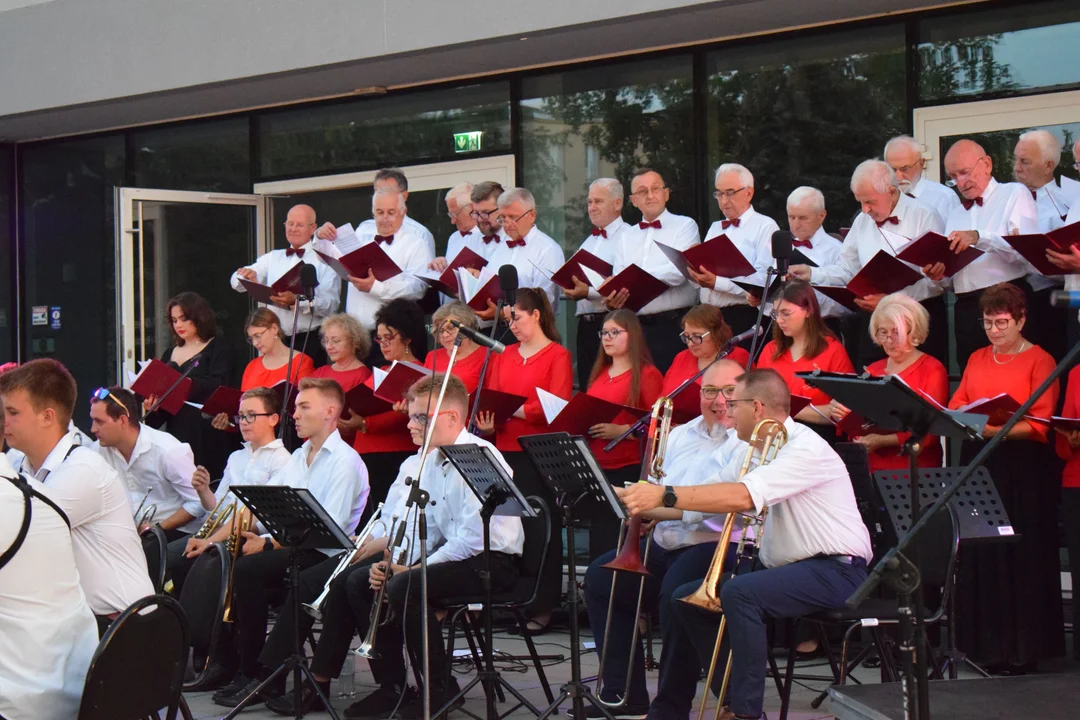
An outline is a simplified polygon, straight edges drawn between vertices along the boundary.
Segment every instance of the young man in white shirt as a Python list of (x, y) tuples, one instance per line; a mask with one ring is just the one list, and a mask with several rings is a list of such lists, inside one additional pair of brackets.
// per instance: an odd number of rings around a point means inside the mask
[(5, 435), (12, 446), (22, 451), (25, 456), (20, 472), (64, 511), (71, 525), (73, 546), (81, 584), (102, 635), (114, 618), (139, 599), (154, 594), (142, 546), (133, 523), (126, 489), (119, 476), (97, 453), (78, 444), (74, 435), (66, 431), (76, 404), (77, 390), (75, 381), (64, 366), (51, 359), (36, 359), (0, 376), (0, 397), (6, 416)]
[[(758, 423), (767, 418), (783, 423), (787, 433), (786, 442), (769, 464), (756, 467), (740, 478), (740, 464), (730, 464), (708, 483), (677, 490), (676, 496), (665, 503), (663, 487), (640, 483), (617, 491), (630, 513), (636, 515), (663, 506), (713, 513), (745, 512), (758, 514), (768, 508), (755, 570), (726, 580), (719, 591), (727, 622), (727, 639), (733, 658), (727, 708), (720, 715), (721, 720), (757, 720), (762, 715), (767, 655), (766, 619), (795, 617), (841, 607), (866, 576), (866, 566), (872, 555), (869, 534), (860, 516), (851, 482), (843, 461), (818, 434), (790, 418), (790, 392), (781, 375), (770, 369), (750, 371), (739, 378), (733, 396), (727, 402), (739, 437), (747, 442)], [(721, 615), (707, 613), (684, 603), (673, 603), (675, 621), (683, 625), (705, 665), (711, 659)], [(675, 597), (685, 597), (701, 584), (694, 581), (674, 591)], [(649, 718), (676, 718), (653, 704)], [(714, 689), (718, 688), (724, 672), (720, 669)]]
[[(334, 522), (347, 533), (354, 532), (364, 510), (369, 492), (367, 469), (357, 452), (341, 438), (336, 425), (345, 404), (344, 392), (335, 380), (309, 377), (300, 381), (294, 416), (297, 433), (306, 442), (293, 453), (284, 469), (276, 475), (270, 485), (308, 489)], [(233, 571), (233, 612), (236, 619), (236, 640), (240, 672), (235, 680), (213, 696), (214, 702), (226, 706), (235, 706), (260, 685), (258, 658), (265, 640), (269, 611), (269, 593), (272, 587), (283, 581), (289, 569), (291, 552), (269, 536), (250, 531), (243, 534), (243, 545)], [(301, 550), (297, 555), (301, 570), (316, 565), (335, 551)], [(265, 694), (263, 699), (283, 689), (283, 678), (280, 686)]]
[[(383, 189), (400, 193), (407, 203), (409, 192), (407, 176), (399, 168), (384, 168), (377, 171), (373, 180), (373, 190), (378, 191)], [(404, 225), (407, 230), (423, 238), (432, 258), (435, 254), (435, 241), (433, 235), (428, 228), (406, 215)], [(364, 232), (370, 234), (376, 234), (376, 221), (372, 219), (366, 219), (357, 228), (357, 233)]]
[[(316, 213), (309, 205), (296, 205), (289, 210), (285, 224), (288, 248), (273, 250), (258, 258), (254, 264), (238, 269), (231, 278), (231, 286), (238, 292), (247, 292), (240, 282), (241, 278), (269, 286), (302, 261), (316, 267), (318, 282), (314, 302), (300, 301), (296, 340), (297, 352), (303, 351), (314, 359), (316, 367), (326, 363), (326, 358), (318, 333), (322, 320), (338, 311), (341, 283), (340, 279), (313, 249), (312, 240), (316, 227)], [(272, 297), (273, 304), (268, 307), (278, 316), (282, 330), (288, 336), (292, 333), (294, 309), (298, 297), (294, 292), (285, 291)]]
[(93, 397), (90, 408), (91, 430), (97, 439), (92, 446), (119, 475), (126, 485), (131, 513), (143, 507), (142, 515), (151, 506), (157, 507), (153, 521), (139, 528), (140, 533), (152, 524), (159, 525), (170, 542), (196, 532), (205, 513), (191, 481), (195, 468), (191, 447), (167, 433), (140, 423), (141, 405), (131, 391), (118, 387), (109, 387), (104, 397)]
[(916, 200), (935, 211), (943, 225), (954, 208), (960, 206), (960, 199), (953, 189), (924, 177), (925, 161), (922, 154), (922, 146), (913, 138), (906, 135), (892, 137), (886, 144), (883, 153), (883, 159), (896, 173), (900, 191), (910, 198)]
[[(97, 626), (83, 592), (75, 561), (72, 536), (65, 517), (37, 491), (22, 483), (4, 455), (0, 452), (0, 638), (4, 638), (0, 656), (0, 716), (10, 720), (40, 720), (44, 718), (76, 718), (87, 673), (98, 644)], [(19, 540), (24, 521), (28, 523), (25, 535)]]
[[(655, 523), (647, 565), (651, 574), (645, 585), (643, 612), (650, 613), (659, 608), (663, 646), (655, 704), (683, 717), (689, 713), (701, 667), (692, 644), (680, 626), (672, 622), (673, 590), (704, 575), (714, 555), (726, 516), (661, 508), (644, 513), (647, 520)], [(601, 696), (605, 702), (617, 702), (629, 685), (629, 699), (624, 706), (610, 710), (617, 719), (645, 718), (650, 706), (645, 676), (644, 655), (640, 635), (635, 646), (629, 644), (636, 620), (639, 578), (628, 573), (617, 573), (602, 566), (616, 557), (614, 550), (591, 562), (585, 576), (585, 601), (598, 652), (608, 643)], [(728, 426), (726, 403), (744, 369), (732, 360), (720, 360), (703, 374), (699, 395), (701, 416), (671, 431), (667, 444), (663, 478), (654, 478), (654, 482), (679, 488), (704, 482), (730, 464), (742, 462), (746, 446)], [(614, 589), (615, 597), (610, 628), (606, 635), (608, 604)], [(603, 717), (599, 710), (589, 707), (585, 717)], [(645, 558), (646, 540), (640, 540), (640, 555)], [(627, 668), (632, 669), (628, 686)]]

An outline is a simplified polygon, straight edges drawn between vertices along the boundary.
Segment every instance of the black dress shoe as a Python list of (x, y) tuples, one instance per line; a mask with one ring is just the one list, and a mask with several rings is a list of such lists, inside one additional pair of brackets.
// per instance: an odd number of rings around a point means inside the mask
[[(197, 676), (190, 682), (185, 684), (183, 689), (187, 692), (204, 692), (223, 688), (238, 675), (236, 669), (216, 663), (212, 663), (201, 680)], [(242, 685), (234, 689), (234, 693), (244, 686)]]
[[(213, 696), (214, 703), (226, 707), (236, 707), (258, 688), (263, 680), (255, 679), (250, 681), (236, 693), (231, 695), (226, 695), (223, 691)], [(275, 682), (258, 693), (247, 707), (252, 707), (273, 698), (279, 697), (282, 693), (281, 683)]]
[[(309, 683), (305, 683), (302, 688), (299, 711), (296, 707), (294, 690), (277, 697), (266, 699), (266, 707), (276, 714), (291, 717), (309, 714), (315, 712), (325, 712), (326, 708), (314, 690)], [(328, 697), (330, 689), (329, 683), (319, 684), (324, 696)]]
[(219, 697), (232, 696), (239, 692), (252, 680), (242, 673), (238, 673), (228, 684), (214, 692), (212, 698), (216, 703)]
[(344, 712), (344, 717), (348, 720), (356, 720), (370, 718), (387, 718), (395, 708), (402, 707), (414, 702), (417, 695), (417, 690), (411, 686), (407, 687), (389, 683), (381, 685), (373, 692), (350, 705)]

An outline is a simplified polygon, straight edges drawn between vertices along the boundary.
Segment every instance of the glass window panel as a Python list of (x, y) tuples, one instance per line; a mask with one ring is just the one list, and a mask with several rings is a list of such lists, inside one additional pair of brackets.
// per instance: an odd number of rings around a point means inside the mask
[(14, 254), (14, 246), (11, 230), (13, 226), (13, 199), (15, 195), (13, 186), (15, 150), (13, 145), (0, 145), (0, 289), (0, 319), (0, 364), (16, 359), (16, 345), (15, 338), (17, 319), (15, 312), (16, 292)]
[[(261, 147), (260, 168), (263, 177), (296, 176), (334, 171), (379, 167), (391, 159), (398, 165), (469, 157), (478, 153), (510, 151), (509, 81), (488, 84), (421, 92), (264, 114), (258, 117)], [(454, 134), (482, 132), (479, 151), (456, 153)]]
[[(906, 128), (904, 32), (902, 26), (884, 26), (851, 32), (809, 36), (730, 50), (720, 50), (707, 55), (707, 152), (710, 186), (716, 166), (724, 162), (738, 162), (748, 167), (756, 178), (754, 208), (786, 227), (786, 198), (795, 187), (809, 184), (824, 192), (829, 216), (825, 226), (831, 231), (847, 225), (858, 209), (849, 189), (851, 173), (860, 161), (880, 155), (887, 139)], [(710, 222), (722, 217), (716, 202), (709, 200)]]
[(1064, 175), (1075, 180), (1080, 176), (1074, 167), (1075, 162), (1072, 150), (1073, 145), (1080, 136), (1080, 121), (1071, 123), (1034, 127), (1013, 128), (985, 133), (972, 133), (959, 136), (945, 136), (940, 138), (937, 157), (941, 158), (939, 178), (948, 179), (944, 167), (944, 157), (949, 148), (957, 141), (963, 138), (968, 138), (980, 144), (993, 161), (993, 176), (1000, 182), (1015, 182), (1013, 169), (1014, 161), (1014, 148), (1021, 134), (1034, 129), (1043, 129), (1052, 132), (1062, 144), (1061, 156), (1055, 176), (1059, 178)]
[(1080, 5), (1056, 2), (1020, 4), (983, 12), (959, 14), (920, 21), (917, 54), (920, 101), (928, 102), (990, 94), (1012, 93), (1034, 89), (1055, 89), (1080, 83), (1080, 65), (1074, 61), (1076, 44), (1080, 41)]
[(249, 127), (247, 117), (222, 121), (193, 123), (134, 132), (131, 139), (135, 154), (133, 161), (136, 187), (178, 190), (251, 193)]

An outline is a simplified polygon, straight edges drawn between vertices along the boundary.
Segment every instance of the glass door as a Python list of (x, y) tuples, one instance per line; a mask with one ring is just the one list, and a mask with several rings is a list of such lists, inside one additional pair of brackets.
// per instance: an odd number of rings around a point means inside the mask
[(117, 271), (117, 316), (121, 321), (117, 330), (118, 382), (122, 382), (125, 370), (135, 372), (138, 361), (160, 356), (171, 342), (170, 330), (165, 320), (167, 301), (179, 292), (192, 291), (204, 297), (214, 310), (223, 339), (233, 345), (237, 359), (248, 357), (241, 329), (250, 304), (246, 296), (232, 290), (228, 279), (237, 268), (250, 263), (266, 249), (266, 199), (258, 195), (230, 194), (119, 188), (115, 192)]

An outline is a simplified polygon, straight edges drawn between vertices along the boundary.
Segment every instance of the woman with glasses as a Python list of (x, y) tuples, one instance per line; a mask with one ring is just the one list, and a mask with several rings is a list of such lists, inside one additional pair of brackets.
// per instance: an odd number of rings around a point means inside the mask
[[(458, 330), (450, 321), (455, 321), (468, 328), (474, 330), (479, 329), (479, 319), (476, 313), (465, 303), (455, 300), (441, 306), (432, 316), (432, 331), (437, 347), (426, 357), (424, 365), (436, 373), (444, 373), (449, 363), (449, 358), (458, 335)], [(474, 393), (479, 383), (480, 374), (486, 354), (473, 340), (463, 337), (455, 358), (452, 374), (462, 380), (470, 394)]]
[[(660, 395), (663, 377), (652, 363), (651, 355), (645, 343), (642, 327), (636, 315), (629, 310), (621, 309), (608, 313), (599, 332), (601, 346), (589, 377), (588, 394), (618, 404), (648, 410)], [(626, 438), (608, 452), (604, 450), (608, 442), (624, 433), (638, 417), (625, 413), (616, 422), (596, 424), (589, 429), (590, 448), (611, 484), (616, 487), (639, 480), (643, 452), (639, 438)], [(618, 543), (619, 521), (605, 510), (593, 518), (589, 539), (591, 560), (609, 551)]]
[(538, 595), (531, 609), (531, 620), (526, 630), (531, 634), (546, 632), (550, 619), (551, 611), (557, 604), (561, 590), (560, 573), (562, 562), (562, 535), (557, 520), (555, 498), (538, 476), (519, 445), (518, 437), (547, 432), (547, 423), (537, 392), (540, 388), (566, 400), (571, 398), (573, 380), (572, 363), (569, 351), (561, 345), (551, 306), (544, 291), (534, 288), (522, 288), (517, 291), (516, 303), (511, 310), (511, 330), (518, 342), (510, 346), (491, 363), (488, 380), (485, 387), (526, 397), (526, 403), (505, 423), (497, 427), (491, 414), (480, 413), (477, 417), (478, 429), (485, 435), (495, 434), (495, 444), (513, 470), (515, 482), (524, 495), (537, 495), (545, 500), (551, 510), (552, 531)]
[[(928, 396), (943, 406), (948, 398), (948, 377), (946, 369), (940, 361), (917, 348), (929, 337), (929, 314), (922, 304), (899, 292), (883, 297), (870, 318), (869, 333), (873, 342), (884, 350), (888, 357), (866, 366), (866, 371), (873, 376), (897, 375), (911, 388)], [(908, 458), (900, 450), (910, 437), (909, 433), (870, 433), (852, 438), (868, 449), (871, 471), (908, 468)], [(925, 436), (918, 462), (919, 467), (933, 468), (942, 467), (943, 453), (940, 439), (935, 436)]]
[[(259, 308), (250, 315), (245, 324), (246, 339), (260, 355), (250, 361), (245, 369), (241, 382), (241, 390), (245, 392), (256, 387), (272, 387), (277, 383), (285, 381), (288, 373), (290, 349), (276, 315), (267, 308)], [(298, 384), (299, 380), (314, 373), (314, 364), (312, 358), (298, 351), (293, 355), (292, 366), (292, 383)]]
[[(962, 548), (958, 587), (958, 646), (992, 672), (1015, 674), (1033, 670), (1039, 660), (1064, 654), (1064, 642), (1056, 516), (1059, 493), (1060, 464), (1047, 442), (1049, 427), (1043, 423), (1026, 419), (1017, 423), (984, 464), (994, 481), (1018, 541)], [(1054, 369), (1056, 363), (1046, 351), (1023, 338), (1027, 306), (1024, 293), (1014, 285), (1003, 283), (985, 289), (980, 298), (981, 326), (991, 344), (971, 353), (959, 387), (948, 404), (951, 410), (1004, 393), (1023, 404)], [(988, 440), (1000, 432), (1002, 419), (992, 416), (983, 431), (983, 441), (963, 443), (960, 465), (968, 464)], [(1056, 381), (1029, 409), (1028, 418), (1050, 418), (1057, 406), (1058, 388)]]
[[(372, 372), (362, 360), (368, 356), (371, 348), (371, 338), (356, 319), (345, 313), (339, 313), (330, 316), (324, 320), (319, 330), (320, 340), (330, 363), (317, 368), (311, 377), (334, 379), (346, 393), (372, 376)], [(351, 414), (345, 408), (338, 424), (339, 432), (347, 443), (352, 444), (356, 432), (361, 422), (360, 418)]]
[(822, 391), (812, 388), (795, 374), (819, 369), (824, 372), (852, 373), (854, 369), (844, 347), (822, 319), (815, 292), (808, 282), (795, 280), (786, 285), (776, 307), (776, 318), (773, 330), (773, 339), (764, 346), (756, 367), (774, 369), (784, 377), (792, 394), (810, 398), (810, 404), (799, 412), (794, 419), (807, 425), (829, 442), (836, 441), (835, 425), (848, 413), (847, 409), (832, 400)]
[[(683, 317), (681, 323), (682, 331), (679, 336), (686, 349), (678, 353), (664, 377), (661, 394), (667, 396), (686, 380), (695, 375), (709, 365), (732, 336), (732, 331), (726, 322), (720, 308), (707, 304), (693, 306)], [(688, 388), (679, 394), (676, 407), (695, 416), (701, 412), (695, 389), (701, 388), (700, 377), (693, 388)], [(749, 362), (749, 352), (742, 347), (735, 347), (726, 357), (746, 368)]]

